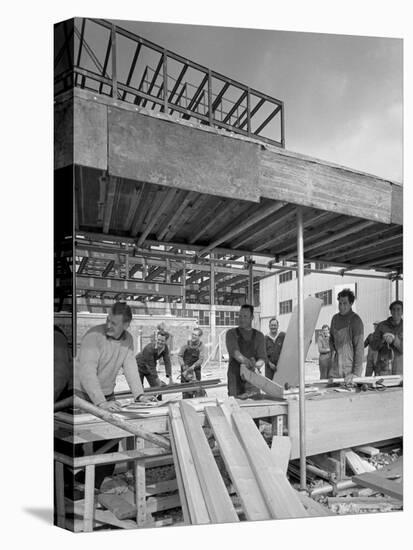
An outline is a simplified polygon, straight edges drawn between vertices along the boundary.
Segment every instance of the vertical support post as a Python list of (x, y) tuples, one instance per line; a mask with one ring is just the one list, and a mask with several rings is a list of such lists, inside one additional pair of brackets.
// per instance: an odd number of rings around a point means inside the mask
[(143, 346), (142, 345), (142, 328), (139, 328), (138, 330), (137, 347), (137, 351), (138, 353), (142, 351)]
[(248, 86), (247, 93), (247, 128), (248, 136), (252, 135), (251, 134), (251, 100), (250, 89)]
[(129, 261), (129, 250), (127, 249), (125, 256), (125, 279), (129, 279), (130, 268)]
[[(137, 527), (141, 527), (145, 525), (147, 520), (146, 499), (146, 484), (145, 461), (135, 461), (135, 488), (136, 518)], [(142, 438), (136, 437), (136, 449), (140, 450), (144, 448), (144, 441)]]
[(116, 26), (112, 23), (111, 32), (112, 54), (112, 97), (116, 99), (118, 94), (117, 79), (117, 61), (116, 56), (117, 58), (116, 49)]
[(285, 111), (285, 106), (283, 102), (282, 104), (280, 116), (281, 122), (281, 144), (282, 148), (285, 148), (285, 114), (284, 109)]
[(248, 278), (248, 301), (253, 307), (254, 305), (254, 298), (253, 277), (253, 263), (252, 259), (248, 256), (248, 269), (249, 273)]
[(398, 300), (399, 300), (399, 277), (398, 274), (395, 280), (395, 299)]
[(168, 50), (164, 49), (163, 56), (163, 99), (164, 103), (163, 108), (164, 113), (168, 113), (168, 80), (167, 59), (167, 51)]
[(84, 532), (89, 532), (93, 531), (94, 514), (95, 502), (95, 464), (85, 466), (86, 471), (85, 476), (85, 490), (84, 513)]
[(184, 261), (183, 265), (182, 274), (182, 310), (185, 311), (186, 307), (186, 266)]
[[(216, 345), (216, 316), (215, 293), (215, 263), (213, 260), (216, 254), (212, 253), (210, 255), (211, 260), (210, 267), (210, 325), (211, 347), (211, 354), (214, 350)], [(213, 356), (211, 356), (211, 360), (215, 360)]]
[(305, 378), (304, 335), (304, 254), (303, 231), (303, 223), (302, 208), (297, 206), (297, 258), (298, 262), (297, 279), (298, 309), (298, 340), (299, 362), (299, 416), (300, 438), (300, 490), (306, 490), (306, 449), (305, 426)]
[(211, 71), (212, 70), (208, 69), (208, 109), (209, 125), (213, 127), (213, 120), (212, 103), (213, 105), (212, 96), (212, 80)]
[[(170, 259), (166, 257), (166, 283), (170, 283), (171, 281), (171, 276)], [(166, 314), (169, 315), (171, 314), (170, 303), (170, 298), (171, 297), (167, 296), (165, 298)]]

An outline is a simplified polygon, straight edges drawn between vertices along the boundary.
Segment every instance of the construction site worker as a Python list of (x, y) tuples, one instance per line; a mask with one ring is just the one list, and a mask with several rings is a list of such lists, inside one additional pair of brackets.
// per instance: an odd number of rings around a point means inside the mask
[(242, 379), (240, 373), (240, 366), (243, 365), (247, 368), (253, 370), (256, 368), (260, 369), (265, 365), (266, 357), (264, 335), (258, 330), (252, 328), (252, 324), (254, 313), (253, 305), (245, 304), (240, 307), (238, 327), (228, 330), (226, 334), (226, 344), (229, 356), (228, 376), (228, 395), (243, 398), (248, 397), (258, 392), (253, 387)]
[(327, 379), (331, 364), (330, 334), (329, 326), (326, 324), (322, 326), (321, 332), (318, 338), (317, 342), (319, 353), (319, 360), (320, 380)]
[(375, 321), (373, 324), (373, 332), (369, 334), (366, 338), (364, 342), (364, 347), (368, 349), (367, 354), (367, 358), (365, 376), (371, 376), (375, 375), (376, 371), (376, 367), (378, 352), (372, 348), (371, 344), (373, 339), (374, 332), (380, 321)]
[(403, 374), (403, 302), (398, 299), (389, 305), (391, 316), (385, 320), (379, 323), (374, 332), (371, 345), (373, 349), (378, 351), (376, 367), (377, 375)]
[(151, 387), (157, 387), (166, 385), (159, 377), (157, 369), (157, 363), (161, 358), (164, 363), (166, 376), (169, 380), (170, 385), (173, 382), (170, 355), (168, 346), (166, 342), (170, 334), (164, 330), (158, 330), (156, 334), (155, 341), (148, 343), (136, 356), (136, 361), (141, 382), (143, 384), (145, 377)]
[[(116, 302), (112, 306), (105, 323), (89, 329), (82, 340), (79, 353), (79, 359), (75, 368), (75, 393), (101, 408), (111, 412), (121, 411), (121, 406), (115, 399), (114, 390), (118, 373), (122, 368), (133, 396), (136, 402), (142, 402), (153, 401), (152, 397), (144, 396), (142, 383), (137, 373), (132, 336), (128, 330), (132, 317), (131, 309), (126, 303)], [(106, 464), (96, 468), (95, 481), (95, 486), (99, 487), (106, 476), (111, 476), (114, 470), (114, 464)], [(114, 440), (113, 447), (106, 449), (106, 453), (113, 452), (118, 446), (118, 441)], [(93, 452), (99, 452), (101, 443), (93, 442)]]
[(77, 394), (103, 409), (114, 412), (119, 411), (122, 407), (115, 401), (114, 392), (117, 375), (122, 368), (135, 401), (149, 401), (153, 399), (144, 396), (142, 384), (136, 371), (132, 336), (128, 330), (132, 317), (131, 309), (126, 303), (116, 302), (112, 306), (107, 318), (106, 323), (90, 328), (82, 339), (79, 354), (79, 358), (75, 370), (75, 390)]
[(280, 332), (278, 335), (279, 321), (274, 317), (269, 320), (269, 333), (264, 337), (266, 354), (265, 371), (265, 376), (272, 380), (275, 372), (277, 371), (277, 366), (282, 347), (285, 337), (285, 332)]
[(332, 353), (331, 367), (328, 376), (330, 378), (337, 378), (344, 377), (346, 384), (352, 383), (353, 378), (362, 375), (364, 351), (364, 327), (361, 318), (352, 310), (352, 306), (355, 300), (355, 295), (351, 289), (345, 288), (337, 295), (339, 312), (333, 316), (330, 329), (330, 346)]
[[(194, 378), (199, 381), (201, 380), (201, 371), (202, 365), (205, 359), (205, 347), (201, 340), (203, 333), (202, 328), (197, 327), (192, 330), (191, 337), (186, 344), (181, 347), (178, 353), (178, 359), (181, 369), (181, 383), (185, 383), (193, 381)], [(191, 392), (183, 392), (183, 398), (200, 397), (206, 394), (202, 389)]]

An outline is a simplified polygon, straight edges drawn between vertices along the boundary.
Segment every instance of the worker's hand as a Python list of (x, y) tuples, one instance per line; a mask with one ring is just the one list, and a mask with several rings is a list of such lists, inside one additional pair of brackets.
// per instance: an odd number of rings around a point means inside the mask
[(110, 412), (118, 412), (122, 410), (121, 406), (120, 405), (117, 401), (111, 400), (113, 401), (105, 401), (99, 404), (98, 407)]
[(168, 384), (170, 385), (174, 383), (172, 376), (169, 376), (168, 379)]
[(254, 371), (256, 368), (257, 367), (255, 359), (252, 356), (249, 360), (251, 367), (250, 365), (250, 369)]
[(272, 369), (270, 370), (276, 371), (276, 365), (270, 361), (269, 362), (269, 367)]
[(394, 334), (390, 333), (385, 333), (383, 336), (384, 341), (389, 345), (392, 344), (395, 338)]
[(142, 394), (141, 393), (141, 397), (140, 395), (139, 398), (137, 402), (140, 403), (156, 402), (157, 401), (155, 396), (146, 396)]
[(344, 384), (347, 385), (351, 385), (353, 384), (353, 380), (355, 377), (354, 373), (350, 373), (346, 375), (345, 374), (344, 380)]

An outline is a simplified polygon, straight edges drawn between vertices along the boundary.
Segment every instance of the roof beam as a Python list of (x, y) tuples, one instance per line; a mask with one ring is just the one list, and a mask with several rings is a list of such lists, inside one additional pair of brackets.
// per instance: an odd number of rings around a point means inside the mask
[[(146, 94), (151, 94), (153, 88), (155, 84), (156, 80), (158, 76), (163, 63), (163, 56), (161, 56), (157, 66), (155, 70), (151, 81), (147, 91)], [(146, 107), (145, 106), (148, 100), (145, 98), (142, 102), (142, 107)]]
[[(368, 221), (364, 221), (355, 224), (352, 226), (342, 231), (340, 231), (313, 244), (308, 246), (304, 242), (304, 253), (306, 254), (312, 250), (333, 242), (339, 239), (364, 230), (365, 229), (372, 226), (373, 222)], [(289, 256), (290, 258), (292, 254), (288, 254), (283, 258), (288, 260)]]
[(269, 123), (276, 115), (281, 109), (281, 106), (278, 105), (274, 110), (263, 122), (259, 127), (259, 128), (254, 131), (253, 133), (258, 135)]
[(249, 217), (243, 222), (236, 227), (227, 232), (222, 235), (212, 243), (207, 246), (200, 251), (199, 255), (204, 255), (217, 247), (218, 245), (231, 239), (238, 235), (253, 225), (271, 215), (282, 208), (286, 203), (276, 201), (266, 207), (261, 208), (260, 210), (253, 215)]
[(150, 213), (149, 218), (150, 220), (147, 225), (145, 229), (141, 234), (137, 242), (137, 247), (141, 246), (145, 242), (146, 238), (150, 233), (151, 231), (165, 211), (170, 205), (174, 198), (178, 189), (172, 188), (167, 191), (166, 196), (159, 207), (154, 202), (153, 209)]
[(117, 184), (117, 179), (112, 176), (104, 176), (99, 179), (105, 181), (106, 193), (106, 197), (104, 209), (103, 225), (102, 232), (108, 234), (109, 230), (112, 214), (114, 202), (114, 198), (116, 190)]
[(267, 235), (271, 232), (276, 228), (282, 224), (295, 213), (295, 206), (291, 205), (286, 205), (283, 212), (279, 214), (273, 222), (267, 223), (259, 230), (252, 229), (248, 235), (244, 235), (240, 237), (231, 243), (231, 248), (236, 248), (243, 245), (249, 241), (253, 239), (256, 241), (260, 238)]
[(169, 232), (173, 237), (174, 233), (174, 228), (176, 223), (181, 217), (183, 213), (191, 201), (195, 200), (197, 196), (197, 193), (193, 191), (184, 192), (184, 198), (170, 219), (159, 231), (156, 238), (160, 242)]
[(77, 269), (77, 274), (82, 274), (86, 267), (89, 260), (89, 258), (87, 257), (83, 257), (79, 266), (78, 271)]
[[(141, 42), (138, 42), (131, 65), (129, 71), (126, 81), (126, 86), (130, 85), (135, 68), (138, 57), (142, 46)], [(122, 100), (126, 100), (125, 99), (127, 93), (125, 90), (123, 93)]]

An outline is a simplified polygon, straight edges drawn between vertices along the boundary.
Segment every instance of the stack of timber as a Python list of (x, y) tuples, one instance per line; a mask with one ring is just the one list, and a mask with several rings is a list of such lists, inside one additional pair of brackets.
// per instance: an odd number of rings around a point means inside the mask
[(290, 447), (284, 440), (275, 442), (276, 450), (270, 450), (251, 417), (240, 408), (233, 398), (223, 403), (205, 407), (206, 419), (214, 435), (219, 451), (237, 497), (241, 505), (241, 511), (235, 508), (205, 435), (199, 418), (190, 403), (183, 401), (179, 404), (170, 405), (169, 413), (171, 441), (178, 485), (185, 523), (193, 524), (235, 522), (240, 519), (257, 520), (306, 517), (312, 514), (319, 515), (304, 505), (299, 494), (289, 483), (286, 476)]

